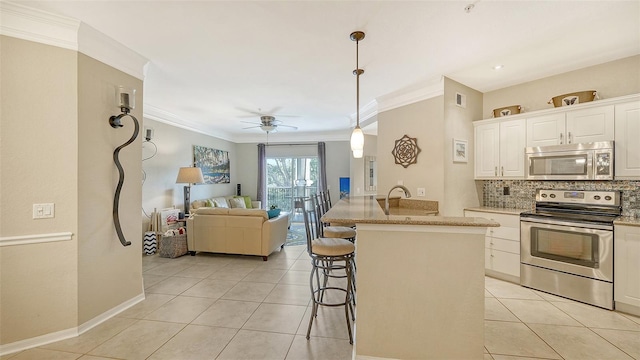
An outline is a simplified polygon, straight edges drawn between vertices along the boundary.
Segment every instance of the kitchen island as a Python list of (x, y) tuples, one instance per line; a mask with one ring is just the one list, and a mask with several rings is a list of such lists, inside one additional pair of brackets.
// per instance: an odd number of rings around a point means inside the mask
[(362, 196), (340, 200), (321, 218), (325, 222), (354, 222), (357, 227), (356, 256), (357, 271), (356, 278), (357, 289), (356, 326), (354, 348), (354, 357), (360, 359), (483, 359), (484, 349), (484, 238), (487, 227), (499, 226), (498, 223), (482, 218), (448, 217), (425, 214), (423, 210), (412, 213), (407, 209), (396, 212), (390, 207), (390, 215), (386, 215), (374, 197)]

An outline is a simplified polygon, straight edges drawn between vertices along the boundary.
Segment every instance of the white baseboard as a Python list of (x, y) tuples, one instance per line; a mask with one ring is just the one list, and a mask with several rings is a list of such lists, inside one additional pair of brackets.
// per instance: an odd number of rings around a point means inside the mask
[(76, 327), (63, 330), (11, 343), (0, 345), (0, 356), (6, 355), (63, 340), (78, 336), (84, 333), (144, 300), (145, 296), (144, 291), (142, 293), (101, 314), (86, 322)]

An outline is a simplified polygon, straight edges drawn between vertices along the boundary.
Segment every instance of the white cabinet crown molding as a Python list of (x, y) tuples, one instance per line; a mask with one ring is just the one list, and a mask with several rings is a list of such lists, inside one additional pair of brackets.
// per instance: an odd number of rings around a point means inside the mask
[(631, 94), (607, 99), (603, 99), (575, 105), (533, 111), (501, 117), (484, 119), (480, 119), (473, 121), (473, 124), (480, 124), (519, 119), (550, 114), (560, 113), (603, 106), (625, 103), (636, 101), (640, 101), (640, 94)]
[(86, 24), (78, 20), (31, 8), (17, 3), (0, 1), (0, 34), (7, 36), (76, 51), (80, 52), (139, 79), (144, 80), (145, 73), (148, 60), (141, 55)]

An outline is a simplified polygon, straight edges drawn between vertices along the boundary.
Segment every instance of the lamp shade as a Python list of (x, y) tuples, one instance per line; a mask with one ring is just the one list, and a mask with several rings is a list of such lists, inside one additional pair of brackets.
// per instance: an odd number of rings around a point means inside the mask
[(350, 143), (351, 145), (351, 149), (355, 158), (361, 158), (363, 154), (364, 142), (364, 135), (362, 129), (358, 126), (356, 126), (353, 131), (351, 135)]
[(204, 181), (203, 175), (201, 169), (197, 167), (181, 167), (177, 176), (176, 183), (203, 183)]

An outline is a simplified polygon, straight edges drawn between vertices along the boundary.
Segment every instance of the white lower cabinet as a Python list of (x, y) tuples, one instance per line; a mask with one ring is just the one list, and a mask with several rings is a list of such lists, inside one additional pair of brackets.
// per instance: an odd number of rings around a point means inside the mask
[(500, 227), (492, 227), (488, 228), (485, 236), (485, 272), (490, 275), (514, 282), (519, 282), (520, 272), (520, 218), (518, 214), (503, 214), (472, 210), (465, 210), (465, 217), (480, 217), (492, 220), (500, 223)]
[(623, 311), (631, 312), (640, 315), (640, 226), (615, 225), (614, 234), (614, 297), (616, 309)]

